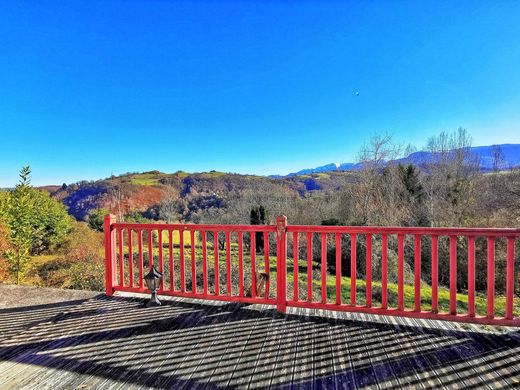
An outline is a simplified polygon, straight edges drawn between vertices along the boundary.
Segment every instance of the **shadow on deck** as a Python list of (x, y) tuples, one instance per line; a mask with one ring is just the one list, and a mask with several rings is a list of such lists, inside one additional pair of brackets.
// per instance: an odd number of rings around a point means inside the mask
[(101, 295), (91, 300), (0, 310), (0, 388), (36, 388), (91, 389), (104, 387), (203, 388), (285, 388), (294, 387), (309, 388), (414, 387), (438, 388), (472, 387), (490, 384), (494, 387), (520, 387), (520, 334), (510, 329), (499, 331), (477, 331), (478, 327), (441, 322), (368, 316), (360, 314), (332, 313), (302, 309), (290, 309), (288, 314), (280, 315), (270, 307), (174, 299), (157, 308), (143, 308), (144, 299), (133, 297), (108, 297)]

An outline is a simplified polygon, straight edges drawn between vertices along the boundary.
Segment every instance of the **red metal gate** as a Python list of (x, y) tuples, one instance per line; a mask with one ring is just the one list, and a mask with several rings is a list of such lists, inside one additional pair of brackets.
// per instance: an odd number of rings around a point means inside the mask
[[(309, 226), (287, 225), (286, 217), (278, 216), (276, 225), (221, 225), (116, 223), (114, 216), (105, 216), (106, 293), (111, 296), (115, 291), (148, 292), (143, 283), (145, 270), (155, 265), (164, 275), (158, 294), (196, 298), (276, 305), (282, 313), (289, 306), (490, 324), (520, 326), (520, 319), (515, 315), (520, 309), (520, 302), (515, 297), (515, 268), (520, 264), (515, 259), (515, 245), (520, 235), (520, 229), (391, 227), (327, 226)], [(267, 281), (261, 297), (256, 290), (258, 274)], [(439, 281), (439, 267), (448, 267), (449, 280)], [(422, 257), (428, 255), (432, 267), (426, 270), (421, 265)], [(485, 292), (476, 287), (477, 276), (480, 284), (485, 283)], [(389, 275), (394, 271), (396, 283), (389, 283)], [(361, 257), (365, 265), (361, 271), (358, 262)], [(372, 277), (377, 262), (377, 280)], [(495, 286), (500, 286), (501, 295), (496, 295)], [(468, 276), (461, 280), (462, 267)], [(411, 267), (406, 281), (406, 267)], [(506, 270), (496, 275), (495, 269)]]

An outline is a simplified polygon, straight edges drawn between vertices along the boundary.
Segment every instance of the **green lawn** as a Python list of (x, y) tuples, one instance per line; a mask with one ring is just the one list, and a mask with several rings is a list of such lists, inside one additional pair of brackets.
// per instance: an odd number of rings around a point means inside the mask
[[(299, 263), (299, 298), (304, 301), (307, 297), (307, 261), (302, 259)], [(236, 243), (231, 243), (231, 250), (233, 294), (238, 291), (238, 247)], [(318, 263), (314, 264), (312, 289), (314, 301), (321, 301), (321, 270)], [(221, 293), (225, 293), (226, 275), (226, 251), (219, 251), (219, 281)], [(439, 312), (449, 312), (450, 294), (448, 288), (439, 286), (438, 295)], [(186, 284), (191, 287), (191, 249), (188, 236), (185, 240), (185, 256)], [(207, 255), (210, 291), (213, 289), (214, 273), (214, 250), (208, 239)], [(421, 310), (431, 310), (431, 287), (424, 282), (421, 287)], [(269, 256), (269, 264), (271, 281), (270, 286), (270, 296), (274, 298), (276, 294), (276, 256)], [(406, 284), (404, 290), (405, 308), (413, 310), (415, 299), (415, 286)], [(356, 300), (358, 305), (365, 305), (365, 299), (366, 283), (364, 279), (356, 279)], [(244, 264), (245, 287), (249, 287), (251, 282), (251, 258), (244, 248), (243, 260)], [(381, 282), (375, 279), (372, 283), (372, 304), (375, 308), (381, 304)], [(350, 303), (350, 288), (351, 282), (349, 277), (343, 276), (341, 280), (342, 303)], [(481, 292), (476, 294), (476, 315), (486, 315), (487, 301), (485, 294)], [(287, 260), (287, 275), (288, 299), (292, 299), (294, 277), (292, 259)], [(335, 293), (336, 277), (329, 274), (327, 278), (327, 298), (328, 302), (334, 303), (336, 299)], [(202, 248), (197, 244), (195, 250), (198, 289), (202, 286), (201, 270), (202, 266)], [(397, 294), (398, 288), (396, 283), (388, 283), (388, 307), (393, 308), (397, 307)], [(505, 296), (495, 296), (495, 316), (504, 316), (505, 310)], [(457, 296), (457, 308), (459, 313), (467, 312), (468, 295), (460, 293)], [(165, 283), (169, 284), (169, 252), (167, 248), (168, 244), (165, 241), (163, 250), (165, 273)], [(256, 254), (256, 272), (265, 272), (265, 260), (263, 254)], [(174, 268), (178, 271), (180, 267), (179, 260), (179, 249), (177, 244), (174, 250)], [(520, 315), (520, 298), (515, 298), (515, 316)], [(158, 261), (158, 248), (155, 247), (153, 251), (156, 265)], [(181, 287), (177, 275), (175, 279), (176, 288)], [(145, 244), (145, 251), (144, 258), (149, 259)], [(137, 261), (137, 256), (134, 252), (134, 261)]]
[(148, 186), (152, 186), (160, 184), (159, 179), (160, 181), (160, 175), (156, 174), (135, 174), (137, 175), (132, 175), (130, 180), (132, 184), (143, 185)]

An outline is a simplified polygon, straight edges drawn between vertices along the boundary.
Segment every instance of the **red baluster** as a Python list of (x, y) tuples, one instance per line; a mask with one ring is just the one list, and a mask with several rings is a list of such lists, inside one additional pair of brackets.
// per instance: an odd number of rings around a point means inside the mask
[(219, 251), (218, 232), (214, 230), (213, 234), (214, 240), (213, 239), (214, 251), (214, 278), (215, 290), (215, 294), (218, 295), (220, 294), (219, 279), (220, 279), (219, 270)]
[(125, 285), (124, 280), (124, 261), (123, 240), (123, 229), (118, 229), (118, 234), (119, 254), (119, 283), (122, 288)]
[(432, 277), (432, 313), (438, 313), (438, 236), (432, 235), (431, 247), (432, 259), (431, 267)]
[(293, 280), (294, 278), (293, 285), (294, 283), (293, 290), (293, 297), (294, 301), (298, 301), (299, 297), (299, 274), (298, 276), (299, 268), (299, 264), (298, 266), (299, 258), (299, 249), (298, 236), (298, 232), (294, 232), (293, 235)]
[[(163, 273), (164, 269), (163, 258), (163, 247), (162, 230), (158, 228), (158, 238), (159, 256), (158, 260), (159, 264), (159, 272)], [(164, 286), (164, 278), (161, 278), (160, 286), (159, 290), (163, 292)]]
[(388, 264), (387, 257), (388, 248), (387, 241), (387, 235), (383, 233), (382, 238), (382, 300), (381, 309), (387, 309), (388, 305), (388, 290), (387, 283), (388, 275), (387, 262)]
[(207, 236), (206, 231), (201, 231), (202, 237), (202, 261), (203, 283), (203, 290), (204, 296), (208, 296), (208, 281), (207, 260)]
[(414, 309), (417, 313), (421, 311), (421, 235), (415, 235), (414, 240), (414, 289), (415, 287), (414, 296), (415, 299), (414, 304)]
[(313, 251), (312, 246), (313, 235), (311, 232), (307, 233), (307, 300), (312, 303), (312, 285), (313, 281), (312, 268)]
[(449, 241), (450, 239), (450, 268), (449, 272), (450, 276), (450, 314), (455, 315), (457, 312), (457, 300), (456, 296), (457, 290), (457, 236), (450, 236)]
[(133, 252), (132, 233), (132, 229), (127, 229), (128, 239), (128, 249), (129, 269), (129, 284), (132, 289), (133, 286), (133, 281), (134, 277), (133, 268)]
[(192, 287), (192, 291), (195, 295), (197, 293), (196, 268), (196, 254), (195, 235), (195, 231), (190, 231), (191, 254), (191, 271)]
[(238, 232), (238, 251), (239, 273), (239, 293), (240, 297), (244, 297), (244, 281), (243, 260), (243, 232)]
[(507, 237), (507, 257), (506, 286), (506, 319), (513, 319), (513, 310), (514, 288), (514, 265), (515, 237)]
[(357, 242), (356, 244), (357, 239), (356, 234), (351, 234), (351, 286), (350, 297), (351, 305), (356, 305), (356, 277), (357, 279), (356, 271), (357, 265), (356, 267), (357, 247)]
[(471, 318), (475, 316), (475, 236), (469, 236), (468, 239), (468, 314)]
[(230, 232), (226, 230), (225, 234), (226, 248), (226, 271), (227, 291), (227, 295), (231, 295), (232, 291), (231, 286), (231, 257), (230, 236)]
[(327, 268), (327, 236), (324, 232), (321, 235), (321, 287), (322, 303), (327, 303), (327, 288), (326, 284)]
[(487, 240), (487, 318), (494, 318), (494, 306), (495, 284), (495, 237), (488, 237)]
[(398, 236), (398, 310), (404, 311), (404, 237), (401, 233)]
[(179, 250), (180, 272), (180, 282), (181, 292), (185, 292), (186, 288), (185, 277), (185, 263), (184, 242), (184, 230), (179, 230)]
[(366, 234), (366, 306), (371, 308), (372, 304), (372, 234)]
[(341, 292), (341, 278), (342, 274), (341, 265), (341, 234), (336, 232), (335, 236), (336, 258), (336, 271), (335, 269), (336, 275), (336, 293), (335, 291), (336, 299), (336, 303), (337, 305), (341, 305), (341, 299), (342, 301)]
[(173, 240), (173, 232), (172, 230), (168, 230), (168, 240), (169, 258), (170, 278), (170, 291), (173, 292), (175, 288), (174, 283), (174, 262), (173, 247), (174, 249)]

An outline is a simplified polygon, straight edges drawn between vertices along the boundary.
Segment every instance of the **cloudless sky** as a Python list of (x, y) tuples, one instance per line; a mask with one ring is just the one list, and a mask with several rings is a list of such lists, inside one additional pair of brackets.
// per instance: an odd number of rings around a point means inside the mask
[(0, 186), (13, 186), (22, 165), (31, 164), (34, 185), (102, 178), (130, 171), (160, 170), (165, 172), (218, 170), (242, 173), (281, 174), (326, 163), (355, 161), (360, 146), (375, 133), (390, 132), (397, 141), (422, 147), (429, 136), (463, 126), (473, 135), (473, 144), (520, 143), (520, 2), (516, 1), (228, 1), (56, 1), (0, 1)]

